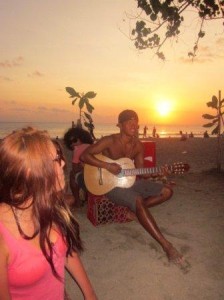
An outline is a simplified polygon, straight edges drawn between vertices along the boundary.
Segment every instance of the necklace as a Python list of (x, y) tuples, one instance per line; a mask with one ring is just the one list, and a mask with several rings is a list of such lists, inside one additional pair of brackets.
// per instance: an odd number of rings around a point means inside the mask
[(15, 209), (11, 206), (12, 211), (17, 225), (18, 230), (20, 234), (24, 239), (29, 240), (30, 240), (36, 237), (39, 232), (39, 229), (36, 229), (32, 236), (29, 236), (24, 233), (19, 222), (19, 219)]

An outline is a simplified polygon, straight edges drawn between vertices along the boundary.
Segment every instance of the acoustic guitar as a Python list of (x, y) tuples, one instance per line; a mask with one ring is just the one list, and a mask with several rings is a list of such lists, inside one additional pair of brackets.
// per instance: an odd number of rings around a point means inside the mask
[(178, 162), (171, 165), (166, 165), (163, 167), (143, 168), (135, 168), (134, 164), (132, 160), (128, 158), (121, 158), (117, 160), (113, 160), (101, 154), (95, 155), (95, 157), (100, 160), (110, 163), (116, 163), (120, 165), (122, 169), (118, 175), (114, 175), (105, 169), (104, 168), (100, 168), (87, 164), (84, 165), (84, 178), (85, 184), (88, 190), (93, 194), (98, 195), (102, 195), (107, 193), (111, 190), (116, 187), (129, 188), (134, 184), (137, 175), (154, 174), (164, 173), (164, 167), (165, 169), (167, 173), (182, 174), (188, 171), (190, 167), (185, 163)]

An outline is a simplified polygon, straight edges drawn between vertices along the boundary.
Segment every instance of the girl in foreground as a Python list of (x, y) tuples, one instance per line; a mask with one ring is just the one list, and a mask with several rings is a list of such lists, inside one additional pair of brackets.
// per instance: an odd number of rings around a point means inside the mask
[(60, 146), (53, 143), (46, 131), (40, 131), (29, 127), (14, 132), (6, 137), (0, 144), (0, 264), (0, 300), (64, 300), (64, 266), (68, 270), (79, 286), (86, 300), (98, 300), (78, 255), (83, 249), (79, 234), (79, 225), (68, 208), (63, 198), (63, 191), (65, 183), (63, 168), (65, 164)]

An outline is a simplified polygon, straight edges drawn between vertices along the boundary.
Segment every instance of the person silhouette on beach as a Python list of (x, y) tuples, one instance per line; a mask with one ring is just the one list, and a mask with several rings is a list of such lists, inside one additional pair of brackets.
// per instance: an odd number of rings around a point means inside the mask
[(155, 125), (153, 128), (152, 135), (155, 139), (156, 136), (156, 130)]
[(182, 132), (182, 130), (179, 131), (181, 137), (180, 138), (181, 141), (186, 141), (187, 139), (187, 135)]
[[(173, 192), (171, 187), (158, 182), (147, 180), (149, 176), (143, 175), (140, 179), (136, 180), (133, 186), (129, 188), (116, 187), (107, 193), (108, 199), (118, 205), (125, 206), (129, 208), (133, 217), (137, 219), (142, 226), (161, 246), (170, 261), (179, 264), (183, 263), (183, 257), (171, 243), (164, 236), (161, 232), (155, 220), (148, 209), (164, 202), (171, 198)], [(90, 146), (82, 153), (81, 158), (84, 162), (99, 168), (104, 168), (113, 174), (118, 175), (121, 171), (121, 166), (115, 161), (111, 163), (97, 159), (94, 155), (101, 153), (105, 156), (113, 160), (115, 160), (126, 157), (133, 160), (136, 168), (140, 168), (144, 167), (144, 150), (143, 145), (137, 136), (138, 124), (138, 116), (136, 112), (132, 110), (123, 110), (118, 117), (118, 126), (121, 131), (117, 134), (113, 134), (102, 138), (94, 144)]]
[(206, 138), (209, 138), (209, 135), (207, 130), (206, 130), (203, 135), (205, 139)]
[(146, 126), (144, 126), (143, 133), (143, 138), (147, 138), (147, 133), (148, 127)]

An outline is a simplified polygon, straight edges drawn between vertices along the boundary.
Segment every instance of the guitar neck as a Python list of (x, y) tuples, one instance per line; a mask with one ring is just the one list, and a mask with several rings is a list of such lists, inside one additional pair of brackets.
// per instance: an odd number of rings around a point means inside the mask
[(123, 169), (122, 171), (122, 175), (125, 176), (135, 176), (139, 175), (154, 174), (160, 173), (162, 172), (162, 168), (160, 167), (154, 167), (150, 168), (145, 168), (129, 169)]

